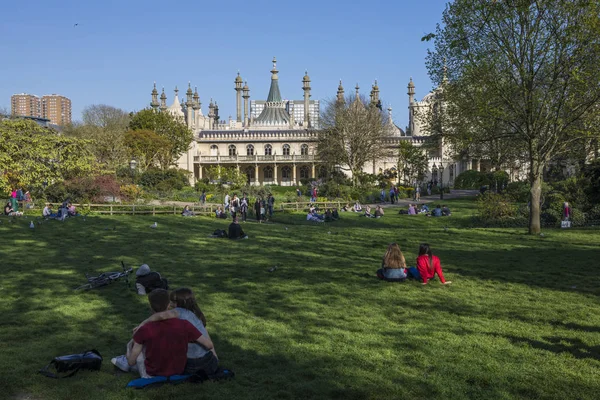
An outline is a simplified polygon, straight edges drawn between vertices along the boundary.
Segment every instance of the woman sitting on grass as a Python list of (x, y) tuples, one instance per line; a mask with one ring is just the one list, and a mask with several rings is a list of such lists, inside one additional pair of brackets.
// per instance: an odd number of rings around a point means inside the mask
[(377, 277), (386, 281), (397, 282), (404, 281), (407, 276), (405, 259), (397, 243), (390, 243), (382, 261), (382, 268), (377, 271)]
[[(136, 330), (146, 323), (173, 318), (177, 318), (185, 320), (189, 322), (202, 333), (202, 335), (210, 339), (210, 337), (206, 329), (206, 319), (198, 305), (191, 289), (185, 288), (181, 288), (175, 290), (170, 293), (170, 299), (172, 303), (176, 308), (154, 314), (139, 325)], [(185, 375), (204, 372), (209, 375), (214, 374), (218, 368), (218, 359), (214, 350), (210, 351), (195, 343), (188, 343), (187, 360), (184, 372)]]
[(432, 254), (429, 244), (424, 243), (419, 246), (419, 255), (416, 260), (417, 266), (409, 268), (408, 272), (413, 278), (421, 280), (423, 285), (427, 284), (429, 280), (433, 279), (436, 273), (438, 275), (442, 284), (450, 284), (452, 281), (446, 281), (443, 275), (440, 261), (438, 257)]

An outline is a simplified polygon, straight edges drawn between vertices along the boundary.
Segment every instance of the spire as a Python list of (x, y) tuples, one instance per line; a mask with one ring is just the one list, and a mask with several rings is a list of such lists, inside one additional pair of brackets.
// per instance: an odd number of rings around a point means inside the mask
[(197, 89), (197, 87), (195, 87), (193, 98), (194, 102), (193, 103), (193, 108), (196, 109), (200, 109), (201, 107), (200, 98)]
[(152, 91), (151, 93), (152, 99), (151, 103), (151, 107), (155, 110), (159, 107), (158, 98), (158, 92), (156, 88), (156, 82), (154, 82), (154, 86)]
[(186, 92), (187, 101), (186, 102), (186, 107), (190, 107), (189, 108), (193, 107), (193, 93), (191, 87), (191, 82), (188, 82), (188, 88)]
[(162, 93), (160, 97), (160, 109), (161, 111), (165, 111), (167, 108), (166, 102), (167, 98), (165, 93), (164, 90), (164, 86), (162, 89)]
[(276, 64), (276, 59), (274, 56), (273, 61), (273, 67), (271, 71), (272, 76), (271, 79), (271, 85), (265, 106), (259, 116), (254, 121), (257, 125), (282, 127), (289, 127), (292, 119), (285, 108), (286, 104), (282, 99), (278, 83), (278, 72)]
[(276, 65), (276, 59), (274, 56), (272, 63), (273, 63), (273, 67), (271, 71), (272, 75), (271, 80), (271, 84), (269, 92), (267, 99), (267, 102), (281, 102), (282, 100), (278, 83), (278, 72)]
[(337, 93), (337, 101), (341, 103), (342, 102), (344, 102), (344, 89), (342, 85), (342, 80), (340, 79), (338, 88)]
[(355, 87), (355, 92), (357, 99), (359, 96), (359, 92), (360, 86), (359, 88), (358, 82)]
[(411, 77), (407, 87), (408, 91), (407, 93), (409, 97), (409, 104), (413, 102), (414, 100), (415, 90), (415, 86)]

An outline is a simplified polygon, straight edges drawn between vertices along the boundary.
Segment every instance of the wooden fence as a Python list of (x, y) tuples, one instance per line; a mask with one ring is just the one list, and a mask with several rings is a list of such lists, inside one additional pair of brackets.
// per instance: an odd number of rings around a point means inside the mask
[(347, 204), (340, 201), (325, 201), (323, 202), (294, 202), (280, 203), (280, 211), (308, 211), (311, 204), (315, 206), (320, 209), (324, 209), (331, 208), (331, 209), (336, 208), (340, 210), (343, 204)]
[[(85, 214), (89, 213), (113, 215), (123, 214), (140, 215), (145, 214), (149, 215), (166, 214), (171, 214), (176, 215), (182, 212), (184, 207), (179, 205), (155, 205), (133, 204), (118, 204), (74, 204), (78, 212)], [(206, 204), (202, 205), (195, 203), (190, 203), (190, 210), (197, 215), (214, 215), (214, 212), (221, 204)], [(52, 207), (55, 212), (62, 204), (61, 203), (45, 203)]]
[[(85, 203), (83, 204), (74, 204), (78, 212), (85, 214), (90, 213), (112, 215), (126, 214), (137, 215), (147, 215), (170, 214), (174, 215), (181, 214), (184, 207), (180, 205), (156, 205), (134, 204), (91, 204)], [(338, 201), (325, 201), (323, 202), (290, 202), (280, 203), (276, 210), (281, 211), (308, 211), (311, 204), (322, 210), (329, 208), (337, 208), (339, 211), (345, 203)], [(203, 205), (196, 203), (189, 203), (190, 210), (197, 215), (214, 215), (215, 210), (219, 207), (223, 208), (223, 204), (208, 203)], [(63, 203), (45, 203), (52, 207), (55, 212)], [(253, 204), (249, 204), (249, 212), (253, 213)]]

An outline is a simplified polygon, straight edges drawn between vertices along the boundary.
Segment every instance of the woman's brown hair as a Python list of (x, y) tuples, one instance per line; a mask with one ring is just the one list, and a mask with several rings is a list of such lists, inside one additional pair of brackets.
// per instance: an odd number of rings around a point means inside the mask
[(393, 269), (406, 268), (406, 264), (405, 259), (402, 253), (400, 248), (397, 243), (392, 243), (389, 245), (383, 260), (383, 264), (385, 268)]
[(171, 291), (170, 296), (170, 300), (175, 303), (176, 303), (177, 307), (184, 308), (188, 310), (193, 312), (202, 322), (205, 328), (207, 324), (205, 316), (200, 309), (198, 305), (191, 289), (187, 288), (181, 288)]

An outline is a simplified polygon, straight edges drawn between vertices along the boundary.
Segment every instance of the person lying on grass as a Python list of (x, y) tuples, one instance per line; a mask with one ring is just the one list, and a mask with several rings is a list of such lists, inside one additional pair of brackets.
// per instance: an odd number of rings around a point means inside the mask
[(318, 222), (325, 222), (323, 216), (318, 214), (315, 208), (312, 212), (310, 211), (308, 212), (307, 217), (307, 221)]
[(168, 290), (168, 282), (166, 278), (162, 278), (160, 274), (155, 271), (151, 271), (150, 267), (146, 264), (142, 264), (136, 272), (136, 290), (139, 295), (145, 295), (157, 289), (163, 289)]
[(237, 218), (234, 218), (233, 222), (229, 225), (228, 230), (228, 238), (231, 239), (247, 239), (248, 237), (243, 231), (241, 226), (239, 223)]
[(429, 244), (424, 243), (419, 246), (419, 255), (416, 260), (417, 266), (408, 269), (408, 273), (415, 279), (422, 280), (422, 284), (425, 285), (437, 274), (442, 284), (446, 285), (452, 283), (451, 281), (446, 281), (443, 275), (440, 261), (438, 257), (432, 254)]
[[(135, 329), (136, 331), (142, 326), (150, 322), (154, 322), (169, 319), (177, 318), (190, 322), (206, 338), (211, 339), (206, 329), (206, 318), (198, 305), (192, 290), (188, 288), (180, 288), (170, 292), (170, 296), (171, 305), (177, 307), (160, 313), (156, 313), (144, 321)], [(209, 375), (214, 374), (218, 368), (218, 359), (214, 350), (211, 351), (196, 343), (188, 343), (187, 358), (184, 374), (195, 374), (202, 371)]]
[(377, 277), (380, 279), (393, 282), (404, 281), (407, 276), (405, 259), (398, 244), (396, 243), (391, 243), (388, 247), (382, 261), (381, 269), (377, 270)]
[[(119, 356), (111, 360), (113, 364), (124, 371), (137, 370), (142, 378), (150, 378), (156, 376), (167, 376), (180, 375), (184, 373), (187, 361), (188, 342), (197, 342), (217, 358), (211, 338), (204, 335), (187, 320), (179, 319), (163, 319), (145, 323), (134, 332), (133, 339), (128, 343), (126, 356)], [(170, 304), (169, 293), (161, 288), (150, 293), (148, 297), (150, 305), (155, 314), (168, 310)], [(123, 363), (125, 357), (126, 363)]]

